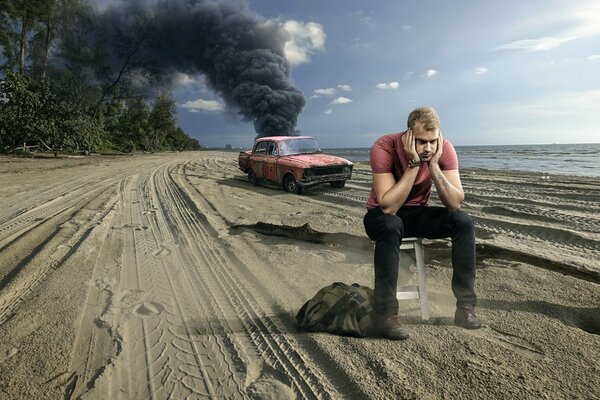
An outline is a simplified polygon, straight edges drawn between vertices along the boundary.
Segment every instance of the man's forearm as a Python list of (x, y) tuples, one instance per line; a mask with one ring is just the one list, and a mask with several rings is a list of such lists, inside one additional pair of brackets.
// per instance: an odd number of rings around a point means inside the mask
[(464, 192), (450, 183), (446, 177), (445, 177), (438, 164), (429, 165), (431, 175), (441, 201), (450, 211), (454, 211), (459, 210), (464, 199)]
[(398, 182), (383, 195), (381, 199), (377, 199), (379, 204), (384, 213), (389, 214), (395, 214), (398, 210), (405, 202), (412, 189), (418, 173), (418, 168), (413, 168), (411, 169), (407, 169)]

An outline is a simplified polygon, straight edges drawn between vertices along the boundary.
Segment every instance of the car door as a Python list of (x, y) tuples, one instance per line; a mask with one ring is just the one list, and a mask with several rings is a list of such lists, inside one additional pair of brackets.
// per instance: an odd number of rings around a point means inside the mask
[(263, 167), (268, 145), (269, 142), (265, 141), (261, 141), (256, 144), (254, 149), (250, 157), (250, 167), (255, 174), (259, 178), (263, 178)]
[(277, 150), (277, 144), (274, 142), (268, 142), (267, 153), (264, 160), (263, 169), (263, 178), (270, 181), (277, 183), (278, 182), (277, 177), (277, 173), (276, 168), (278, 151)]

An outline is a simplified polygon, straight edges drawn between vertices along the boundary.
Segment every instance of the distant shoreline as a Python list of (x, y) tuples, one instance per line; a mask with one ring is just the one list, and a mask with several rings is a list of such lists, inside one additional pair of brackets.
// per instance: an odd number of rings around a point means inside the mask
[[(587, 176), (600, 177), (600, 144), (564, 144), (559, 145), (512, 145), (490, 146), (455, 146), (461, 169), (468, 168), (480, 168), (492, 171), (524, 171), (545, 174), (572, 176)], [(369, 163), (369, 148), (323, 148), (324, 152), (344, 158), (356, 163)]]
[[(0, 154), (0, 164), (12, 164), (11, 170), (18, 169), (17, 164), (20, 162), (32, 162), (51, 163), (54, 161), (69, 161), (73, 163), (72, 167), (90, 164), (101, 159), (105, 161), (115, 160), (116, 161), (129, 158), (124, 156), (124, 154), (97, 154), (70, 156), (46, 157), (27, 157), (20, 155)], [(591, 175), (536, 171), (509, 169), (500, 169), (477, 167), (466, 166), (460, 168), (461, 175), (482, 172), (493, 175), (539, 176), (542, 179), (549, 179), (545, 177), (583, 178), (587, 180), (600, 181), (600, 176), (596, 175)], [(127, 154), (131, 157), (159, 157), (162, 155), (173, 154), (173, 152), (145, 153)], [(202, 149), (195, 152), (207, 152), (236, 153), (240, 150), (220, 149)], [(370, 161), (352, 161), (356, 166), (370, 166)]]

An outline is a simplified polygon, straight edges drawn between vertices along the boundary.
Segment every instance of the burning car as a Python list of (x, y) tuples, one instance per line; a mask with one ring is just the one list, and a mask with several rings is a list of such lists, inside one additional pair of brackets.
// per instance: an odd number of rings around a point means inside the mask
[(255, 143), (252, 150), (240, 152), (238, 160), (239, 168), (248, 175), (248, 181), (255, 186), (262, 180), (282, 186), (285, 191), (292, 193), (301, 193), (302, 188), (328, 182), (333, 188), (344, 188), (346, 180), (351, 178), (353, 165), (350, 161), (336, 156), (324, 154), (320, 149), (315, 139), (310, 136), (271, 136), (258, 138)]

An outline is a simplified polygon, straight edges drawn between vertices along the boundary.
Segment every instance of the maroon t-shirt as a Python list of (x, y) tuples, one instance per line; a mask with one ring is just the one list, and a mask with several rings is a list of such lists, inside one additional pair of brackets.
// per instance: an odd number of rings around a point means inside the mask
[[(392, 173), (397, 183), (408, 166), (408, 159), (404, 151), (401, 137), (405, 132), (390, 134), (380, 137), (372, 146), (370, 152), (370, 161), (372, 173)], [(404, 205), (408, 206), (423, 205), (428, 205), (430, 199), (432, 180), (429, 170), (428, 165), (422, 164), (419, 169), (414, 185), (405, 202)], [(439, 161), (440, 170), (453, 170), (458, 169), (458, 160), (454, 146), (444, 138), (443, 151)], [(379, 207), (373, 188), (366, 205), (368, 209)]]

